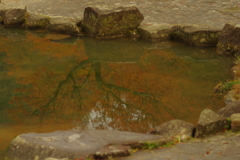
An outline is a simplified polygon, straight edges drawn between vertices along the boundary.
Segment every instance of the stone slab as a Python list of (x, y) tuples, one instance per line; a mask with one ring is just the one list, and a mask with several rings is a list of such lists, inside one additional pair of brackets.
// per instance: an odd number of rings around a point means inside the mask
[[(103, 152), (101, 149), (107, 146), (115, 144), (121, 144), (135, 148), (143, 146), (145, 142), (150, 141), (155, 141), (159, 143), (164, 144), (168, 142), (167, 139), (162, 136), (138, 133), (119, 131), (92, 130), (76, 131), (72, 130), (70, 131), (57, 131), (49, 133), (33, 133), (23, 134), (16, 137), (12, 142), (7, 152), (6, 157), (12, 160), (16, 159), (21, 160), (34, 159), (38, 159), (40, 160), (48, 158), (54, 158), (61, 159), (66, 158), (67, 160), (71, 159), (75, 159), (83, 157), (85, 158), (96, 155), (95, 153)], [(111, 156), (114, 151), (109, 150)], [(106, 154), (104, 149), (104, 156)]]

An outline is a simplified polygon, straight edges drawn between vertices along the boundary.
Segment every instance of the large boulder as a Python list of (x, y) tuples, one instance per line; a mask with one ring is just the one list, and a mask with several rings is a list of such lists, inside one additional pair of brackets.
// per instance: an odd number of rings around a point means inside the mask
[(69, 18), (59, 17), (55, 18), (50, 18), (49, 23), (50, 23), (49, 28), (51, 30), (55, 32), (61, 33), (74, 34), (80, 34), (81, 36), (81, 29), (78, 27), (76, 22)]
[(171, 33), (172, 39), (181, 41), (188, 44), (195, 46), (216, 46), (216, 44), (217, 44), (220, 31), (218, 30), (202, 28), (202, 27), (184, 26), (173, 26), (172, 29)]
[(240, 100), (235, 100), (237, 101), (234, 101), (230, 103), (228, 103), (225, 107), (218, 110), (217, 113), (218, 114), (223, 117), (228, 118), (233, 114), (236, 113), (240, 113)]
[(148, 26), (144, 25), (140, 25), (140, 26), (137, 31), (138, 35), (139, 33), (140, 38), (153, 42), (160, 41), (166, 41), (171, 39), (171, 37), (170, 35), (172, 26), (165, 24), (160, 25), (158, 24), (156, 25), (152, 25)]
[(136, 7), (121, 7), (110, 10), (101, 10), (97, 8), (89, 7), (87, 7), (84, 12), (84, 17), (81, 26), (82, 27), (84, 32), (89, 35), (99, 37), (112, 37), (125, 36), (129, 36), (131, 31), (132, 31), (137, 28), (144, 18), (142, 14), (140, 12)]
[(25, 6), (23, 7), (21, 7), (10, 9), (5, 12), (4, 19), (4, 25), (7, 26), (20, 26), (24, 23), (26, 16), (27, 10)]
[(117, 131), (95, 130), (75, 130), (77, 131), (71, 130), (69, 131), (59, 131), (48, 133), (33, 133), (23, 134), (16, 137), (11, 143), (6, 154), (6, 159), (11, 160), (33, 160), (40, 159), (38, 160), (49, 159), (62, 159), (66, 160), (75, 159), (85, 159), (89, 157), (101, 158), (105, 158), (109, 156), (126, 156), (130, 154), (130, 148), (139, 148), (144, 147), (147, 142), (152, 142), (157, 143), (161, 146), (172, 141), (163, 136), (129, 132)]
[(221, 34), (220, 34), (217, 46), (217, 52), (218, 54), (231, 55), (235, 55), (239, 56), (240, 54), (240, 26), (238, 26), (230, 24), (225, 24), (224, 28), (223, 29)]
[(175, 119), (170, 121), (169, 121), (160, 125), (156, 127), (151, 131), (148, 133), (153, 134), (155, 134), (164, 136), (169, 137), (183, 141), (188, 139), (192, 137), (193, 135), (194, 130), (195, 126), (193, 124), (186, 122), (182, 120)]
[(204, 109), (201, 113), (199, 119), (196, 129), (196, 132), (195, 137), (204, 137), (208, 135), (214, 134), (223, 131), (225, 129), (229, 129), (230, 125), (230, 122), (225, 118), (212, 111), (211, 109)]
[(42, 15), (28, 14), (26, 17), (25, 23), (24, 24), (26, 28), (43, 28), (43, 29), (48, 27), (49, 25), (49, 21), (50, 17)]

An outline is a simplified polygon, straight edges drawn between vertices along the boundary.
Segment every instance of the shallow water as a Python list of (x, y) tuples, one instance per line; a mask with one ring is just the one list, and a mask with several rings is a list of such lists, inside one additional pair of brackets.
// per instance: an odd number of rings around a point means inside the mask
[(0, 149), (2, 154), (14, 137), (20, 134), (30, 132), (50, 132), (56, 130), (66, 130), (75, 128), (88, 129), (120, 130), (138, 132), (145, 132), (157, 125), (175, 118), (181, 119), (196, 124), (200, 113), (205, 108), (210, 108), (215, 111), (224, 106), (222, 98), (213, 94), (213, 89), (216, 84), (231, 79), (230, 68), (232, 64), (231, 60), (214, 55), (215, 48), (198, 48), (175, 42), (151, 43), (138, 40), (121, 39), (117, 40), (95, 40), (91, 38), (68, 37), (63, 35), (52, 35), (44, 31), (29, 31), (18, 29), (1, 29), (0, 35)]

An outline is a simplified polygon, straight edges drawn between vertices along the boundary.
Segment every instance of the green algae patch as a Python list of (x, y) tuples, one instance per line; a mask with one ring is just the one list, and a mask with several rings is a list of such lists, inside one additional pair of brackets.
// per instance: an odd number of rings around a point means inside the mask
[(134, 31), (139, 25), (143, 19), (144, 18), (143, 16), (136, 7), (121, 7), (114, 9), (105, 10), (101, 10), (97, 8), (87, 7), (84, 12), (84, 18), (81, 27), (82, 27), (84, 32), (88, 35), (98, 37), (112, 37), (131, 36)]

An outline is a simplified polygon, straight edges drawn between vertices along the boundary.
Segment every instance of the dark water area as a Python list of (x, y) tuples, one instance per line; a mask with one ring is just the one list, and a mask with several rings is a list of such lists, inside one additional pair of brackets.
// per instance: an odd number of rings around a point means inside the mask
[(225, 106), (222, 98), (213, 94), (213, 89), (216, 84), (232, 79), (229, 71), (233, 61), (225, 57), (221, 57), (214, 54), (216, 48), (202, 48), (189, 46), (176, 42), (149, 43), (144, 41), (129, 39), (107, 40), (100, 40), (84, 37), (71, 37), (64, 35), (54, 34), (44, 31), (36, 31), (16, 29), (7, 29), (1, 28), (0, 33), (0, 148), (2, 155), (13, 138), (19, 134), (30, 132), (49, 132), (57, 130), (66, 130), (75, 128), (84, 129), (98, 129), (131, 131), (144, 133), (155, 126), (175, 118), (196, 124), (200, 113), (204, 108), (209, 108), (215, 111)]

